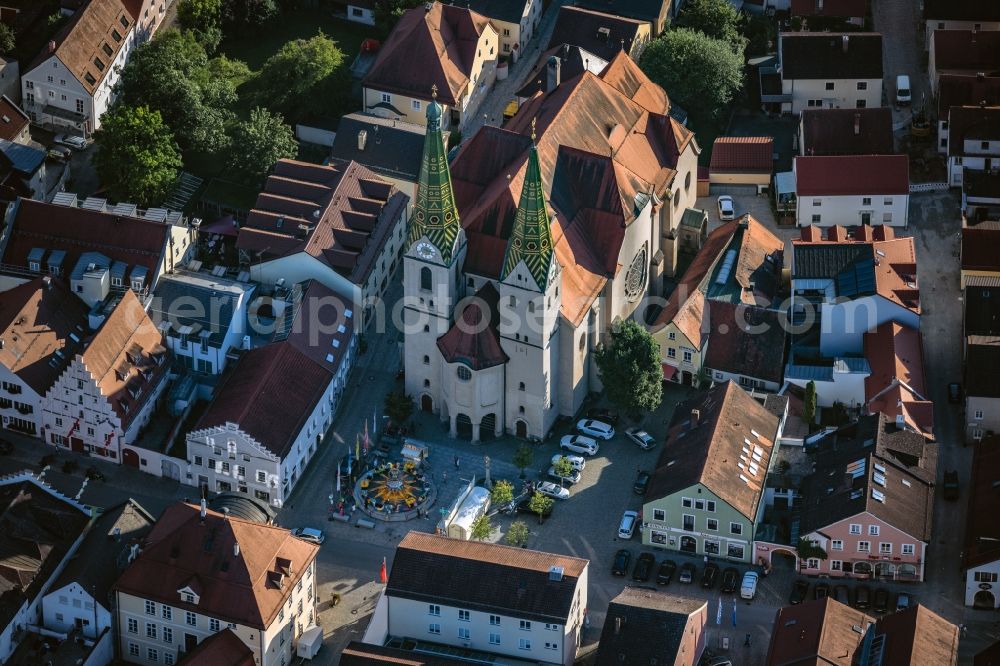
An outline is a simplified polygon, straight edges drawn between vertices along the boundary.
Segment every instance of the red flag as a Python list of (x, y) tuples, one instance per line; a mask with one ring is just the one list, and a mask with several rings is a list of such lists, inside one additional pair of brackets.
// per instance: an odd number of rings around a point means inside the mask
[(380, 583), (387, 584), (387, 577), (386, 560), (384, 557), (381, 565), (380, 572)]

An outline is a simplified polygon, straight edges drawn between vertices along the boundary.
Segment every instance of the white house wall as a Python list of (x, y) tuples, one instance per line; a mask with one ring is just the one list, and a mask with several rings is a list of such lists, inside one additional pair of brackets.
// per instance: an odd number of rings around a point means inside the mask
[[(75, 629), (77, 619), (84, 621), (83, 635), (90, 638), (95, 638), (106, 629), (112, 626), (113, 619), (111, 613), (100, 603), (95, 606), (95, 598), (76, 581), (50, 592), (43, 599), (42, 615), (44, 628), (52, 630), (67, 633)], [(104, 565), (110, 566), (111, 562)]]
[[(11, 419), (18, 419), (32, 423), (35, 427), (34, 437), (40, 437), (42, 422), (41, 414), (42, 410), (42, 398), (17, 375), (9, 370), (6, 366), (0, 365), (0, 387), (7, 385), (15, 386), (20, 388), (20, 393), (11, 393), (4, 388), (0, 388), (0, 399), (5, 399), (11, 401), (11, 406), (5, 409), (0, 404), (0, 416), (2, 420), (4, 429), (12, 429), (19, 433), (23, 431), (11, 427)], [(18, 404), (31, 408), (31, 413), (24, 414), (16, 408)]]
[(964, 602), (966, 606), (973, 606), (976, 594), (982, 591), (992, 593), (993, 608), (1000, 608), (1000, 582), (980, 582), (975, 580), (976, 573), (980, 573), (982, 578), (995, 578), (1000, 580), (1000, 559), (965, 570), (965, 589)]
[[(804, 109), (815, 108), (858, 108), (858, 102), (863, 100), (865, 108), (873, 108), (882, 106), (882, 79), (787, 79), (782, 77), (783, 94), (792, 96), (792, 101), (782, 103), (782, 111), (799, 115)], [(864, 83), (866, 90), (858, 90), (858, 83)], [(833, 84), (833, 90), (826, 89), (828, 82)], [(812, 100), (813, 104), (808, 103)]]
[[(817, 400), (818, 407), (830, 407), (836, 402), (840, 402), (850, 408), (865, 403), (865, 380), (869, 373), (842, 373), (834, 372), (832, 381), (815, 381)], [(786, 377), (786, 382), (804, 389), (809, 380)]]
[[(870, 226), (880, 224), (896, 227), (907, 227), (909, 194), (878, 195), (819, 196), (799, 194), (796, 201), (798, 226), (812, 226), (827, 227), (836, 225), (849, 226), (862, 225), (862, 213), (868, 213)], [(813, 221), (813, 215), (820, 215), (820, 222)]]

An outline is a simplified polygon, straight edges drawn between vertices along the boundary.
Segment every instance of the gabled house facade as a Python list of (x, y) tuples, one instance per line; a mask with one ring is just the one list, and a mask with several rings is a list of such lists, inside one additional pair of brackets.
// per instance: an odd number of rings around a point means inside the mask
[(515, 63), (525, 53), (528, 43), (536, 33), (541, 20), (543, 8), (542, 0), (519, 0), (498, 2), (494, 0), (471, 0), (467, 4), (468, 8), (489, 19), (498, 33), (500, 41), (500, 55)]
[(808, 108), (867, 108), (881, 106), (883, 77), (882, 36), (877, 33), (786, 32), (778, 35), (778, 67), (782, 88), (780, 96), (781, 111), (797, 114)]
[(977, 442), (1000, 433), (1000, 388), (997, 381), (997, 372), (1000, 372), (1000, 336), (969, 335), (966, 340), (966, 352), (964, 377), (965, 411), (966, 421), (965, 432), (966, 442)]
[(793, 169), (796, 186), (796, 222), (801, 228), (808, 225), (825, 226), (882, 225), (905, 228), (908, 223), (909, 183), (909, 168), (908, 157), (904, 155), (839, 155), (835, 156), (798, 156), (794, 158)]
[[(948, 144), (947, 148), (949, 184), (954, 187), (962, 187), (966, 172), (990, 173), (1000, 167), (1000, 106), (985, 107), (951, 107), (948, 116)], [(1000, 31), (998, 34), (998, 45), (1000, 45)]]
[(943, 74), (938, 77), (937, 109), (938, 123), (938, 152), (943, 155), (947, 155), (949, 151), (950, 127), (949, 118), (952, 107), (1000, 107), (1000, 75), (987, 76), (984, 71), (972, 74)]
[(732, 381), (715, 386), (706, 394), (681, 403), (675, 411), (664, 447), (651, 480), (642, 511), (643, 522), (642, 541), (645, 547), (715, 557), (733, 562), (753, 562), (755, 529), (764, 509), (763, 487), (781, 431), (783, 420), (764, 407)]
[(964, 602), (966, 606), (990, 610), (1000, 608), (1000, 533), (995, 517), (1000, 509), (1000, 494), (997, 487), (997, 471), (1000, 467), (1000, 437), (992, 436), (975, 443), (974, 455), (969, 488), (970, 495), (966, 515), (962, 568), (964, 572)]

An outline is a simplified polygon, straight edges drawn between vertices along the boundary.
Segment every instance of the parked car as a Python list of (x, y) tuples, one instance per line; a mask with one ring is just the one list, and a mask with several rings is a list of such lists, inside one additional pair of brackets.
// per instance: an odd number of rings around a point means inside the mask
[(711, 657), (703, 657), (700, 662), (700, 666), (733, 666), (733, 662), (729, 657), (721, 656), (715, 656)]
[(599, 450), (597, 442), (593, 438), (577, 435), (566, 435), (561, 438), (560, 443), (560, 448), (575, 453), (591, 456), (596, 455)]
[(911, 104), (911, 92), (909, 76), (904, 74), (896, 76), (896, 104), (902, 106)]
[(723, 571), (722, 578), (721, 591), (724, 593), (734, 593), (740, 579), (739, 572), (735, 567), (728, 567)]
[(609, 440), (614, 437), (615, 433), (613, 426), (598, 420), (590, 419), (583, 419), (578, 422), (576, 427), (579, 432), (590, 437), (606, 440)]
[(890, 593), (884, 588), (877, 588), (874, 593), (873, 610), (879, 613), (884, 613), (888, 611), (889, 607)]
[(898, 592), (895, 597), (895, 610), (898, 611), (905, 610), (912, 606), (912, 599), (909, 593), (903, 592)]
[(628, 570), (631, 559), (631, 554), (629, 550), (625, 549), (619, 549), (616, 553), (613, 563), (612, 570), (612, 574), (616, 576), (625, 576)]
[(830, 585), (826, 582), (817, 582), (814, 588), (814, 599), (819, 600), (830, 596)]
[(850, 588), (845, 585), (836, 585), (833, 590), (833, 598), (840, 603), (847, 605), (851, 605), (851, 601)]
[(714, 587), (718, 578), (720, 567), (712, 561), (705, 565), (705, 567), (701, 579), (701, 586), (706, 589), (710, 589)]
[(656, 444), (656, 440), (644, 430), (632, 426), (625, 431), (628, 438), (644, 450), (652, 449)]
[(656, 581), (657, 585), (667, 585), (670, 583), (677, 568), (676, 563), (671, 560), (664, 560), (660, 565), (658, 571)]
[(570, 491), (554, 483), (546, 481), (536, 485), (536, 490), (541, 493), (555, 499), (564, 500), (570, 498)]
[(759, 574), (755, 571), (746, 571), (741, 582), (740, 595), (742, 599), (752, 600), (755, 597), (757, 586), (759, 579)]
[(638, 474), (633, 486), (633, 491), (639, 495), (646, 495), (651, 478), (651, 476), (649, 472), (642, 470)]
[(591, 408), (586, 413), (586, 418), (605, 422), (613, 425), (617, 425), (620, 416), (617, 413), (605, 408)]
[[(521, 513), (532, 514), (538, 516), (537, 512), (531, 509), (531, 495), (527, 495), (517, 503), (515, 509), (517, 513)], [(554, 503), (550, 503), (542, 514), (542, 519), (547, 518), (552, 514)]]
[(0, 455), (8, 455), (12, 453), (14, 449), (13, 443), (8, 440), (0, 438)]
[(318, 529), (307, 527), (293, 529), (291, 532), (292, 536), (296, 537), (302, 540), (310, 542), (319, 545), (325, 542), (325, 534)]
[(634, 534), (635, 529), (638, 518), (638, 512), (629, 510), (624, 512), (618, 531), (618, 537), (622, 539), (631, 539)]
[(718, 197), (717, 204), (720, 221), (724, 221), (733, 220), (735, 216), (734, 202), (731, 196), (725, 195)]
[(651, 575), (653, 566), (655, 563), (655, 557), (649, 553), (641, 553), (637, 560), (632, 577), (633, 581), (640, 582), (644, 582), (648, 581)]
[(867, 609), (871, 604), (871, 589), (865, 585), (860, 585), (856, 588), (855, 601), (855, 606), (859, 609)]
[(86, 140), (80, 136), (61, 134), (57, 134), (54, 138), (54, 143), (72, 148), (76, 150), (81, 150), (85, 148), (87, 144)]
[(69, 159), (71, 155), (71, 151), (67, 148), (59, 146), (53, 146), (46, 151), (46, 159), (52, 161), (63, 162)]
[(948, 402), (955, 404), (960, 403), (961, 399), (961, 384), (953, 382), (948, 384)]
[(805, 600), (809, 586), (808, 582), (800, 579), (794, 582), (790, 598), (790, 603), (794, 605), (798, 604)]
[(565, 476), (558, 474), (556, 469), (554, 466), (550, 466), (547, 471), (547, 476), (557, 482), (563, 482), (574, 485), (580, 482), (582, 475), (580, 471), (575, 469), (570, 470), (569, 474)]
[(586, 462), (584, 458), (578, 455), (554, 454), (551, 459), (551, 464), (554, 466), (560, 459), (565, 458), (569, 461), (573, 468), (573, 469), (581, 471), (585, 468)]
[(680, 583), (688, 584), (692, 583), (694, 576), (696, 572), (696, 568), (694, 564), (689, 562), (687, 562), (682, 565), (678, 579)]
[(943, 497), (947, 500), (957, 500), (960, 495), (960, 486), (957, 470), (947, 470), (944, 475), (943, 484)]

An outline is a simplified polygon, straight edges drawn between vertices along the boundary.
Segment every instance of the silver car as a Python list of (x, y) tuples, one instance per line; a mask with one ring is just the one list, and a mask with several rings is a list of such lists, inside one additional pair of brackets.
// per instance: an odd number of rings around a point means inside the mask
[(560, 445), (560, 449), (571, 451), (575, 453), (591, 456), (596, 455), (599, 449), (597, 442), (593, 438), (577, 435), (566, 435), (561, 438)]
[(535, 488), (536, 491), (544, 495), (557, 499), (564, 500), (570, 498), (570, 492), (569, 490), (551, 482), (540, 482)]
[(87, 143), (83, 137), (73, 135), (59, 134), (54, 137), (54, 143), (67, 146), (76, 150), (82, 150), (86, 147)]
[(583, 419), (577, 422), (577, 430), (583, 434), (591, 437), (605, 440), (609, 440), (613, 438), (615, 434), (614, 427), (606, 423), (592, 419)]
[(719, 196), (717, 202), (719, 216), (720, 220), (725, 221), (733, 220), (735, 216), (735, 212), (734, 203), (732, 197), (727, 195)]
[(293, 529), (291, 532), (292, 536), (296, 537), (302, 540), (310, 542), (321, 546), (325, 540), (325, 534), (318, 529), (307, 527)]
[(632, 428), (626, 429), (626, 436), (644, 450), (652, 449), (656, 444), (656, 440), (647, 432), (638, 428)]
[(586, 462), (584, 458), (577, 455), (556, 454), (551, 457), (551, 464), (554, 465), (563, 458), (566, 458), (569, 462), (573, 469), (581, 471), (585, 468)]
[(579, 483), (582, 477), (580, 470), (571, 470), (569, 475), (563, 476), (559, 475), (555, 467), (554, 466), (550, 466), (547, 471), (547, 475), (551, 478), (557, 481), (563, 481), (572, 485)]

